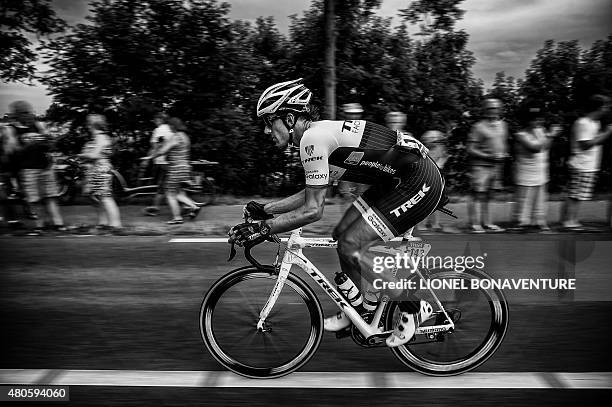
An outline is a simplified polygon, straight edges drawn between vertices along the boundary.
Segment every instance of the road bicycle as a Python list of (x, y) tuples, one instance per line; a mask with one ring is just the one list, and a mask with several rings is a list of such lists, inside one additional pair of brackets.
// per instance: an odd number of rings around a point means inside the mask
[[(200, 206), (210, 205), (214, 202), (216, 195), (216, 186), (213, 178), (205, 175), (205, 170), (218, 165), (218, 162), (203, 160), (189, 161), (192, 168), (191, 179), (182, 186), (188, 196)], [(117, 169), (110, 170), (113, 175), (112, 186), (114, 196), (121, 202), (129, 202), (137, 198), (154, 196), (158, 190), (158, 185), (152, 177), (145, 177), (142, 172), (138, 178), (138, 185), (134, 187), (129, 186), (124, 176)]]
[[(333, 301), (352, 320), (352, 325), (336, 336), (351, 336), (355, 343), (365, 348), (384, 347), (386, 338), (393, 332), (394, 323), (399, 313), (399, 303), (383, 293), (370, 321), (365, 320), (336, 287), (303, 253), (303, 248), (336, 248), (338, 243), (330, 238), (314, 238), (302, 237), (302, 229), (297, 229), (291, 233), (282, 259), (279, 263), (281, 244), (277, 236), (267, 239), (279, 243), (274, 265), (262, 265), (251, 255), (251, 248), (265, 240), (259, 239), (244, 246), (244, 255), (252, 265), (238, 268), (221, 277), (207, 292), (202, 302), (199, 315), (200, 333), (207, 348), (216, 360), (226, 368), (240, 375), (252, 378), (276, 378), (290, 373), (305, 365), (315, 353), (321, 341), (323, 332), (323, 312), (317, 295), (308, 284), (291, 270), (294, 265), (303, 270)], [(501, 344), (508, 328), (509, 310), (503, 292), (497, 289), (481, 289), (467, 290), (451, 288), (435, 290), (431, 288), (441, 284), (445, 281), (470, 287), (471, 280), (481, 280), (490, 278), (483, 271), (466, 269), (462, 272), (417, 268), (407, 280), (424, 287), (415, 289), (414, 295), (431, 303), (434, 309), (432, 317), (422, 323), (411, 341), (404, 346), (390, 348), (395, 357), (414, 370), (431, 376), (448, 376), (463, 373), (476, 368), (492, 356)], [(370, 251), (390, 255), (426, 256), (432, 247), (428, 242), (401, 242), (399, 246), (383, 245), (371, 247)], [(235, 253), (232, 245), (231, 259)]]
[[(86, 172), (84, 164), (75, 156), (61, 156), (55, 158), (55, 168), (59, 189), (58, 198), (61, 204), (71, 204), (82, 191), (86, 180)], [(183, 185), (186, 193), (200, 206), (212, 204), (216, 197), (216, 187), (214, 178), (206, 175), (207, 171), (220, 163), (204, 160), (195, 160), (190, 162), (192, 169), (191, 180)], [(158, 185), (152, 177), (146, 177), (143, 171), (138, 175), (138, 186), (130, 186), (121, 172), (113, 168), (111, 172), (113, 176), (112, 183), (113, 196), (120, 203), (128, 203), (137, 198), (148, 197), (152, 198), (158, 192)]]

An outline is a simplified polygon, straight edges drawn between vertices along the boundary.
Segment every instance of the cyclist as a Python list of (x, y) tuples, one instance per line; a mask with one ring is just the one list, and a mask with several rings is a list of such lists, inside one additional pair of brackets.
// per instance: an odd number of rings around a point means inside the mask
[[(365, 120), (319, 121), (317, 109), (311, 103), (312, 92), (297, 79), (273, 85), (264, 91), (257, 104), (257, 115), (265, 124), (265, 134), (270, 135), (278, 147), (285, 148), (290, 142), (299, 146), (301, 161), (305, 171), (306, 186), (304, 190), (290, 197), (263, 205), (256, 202), (247, 203), (245, 210), (254, 219), (264, 219), (258, 223), (243, 223), (235, 226), (229, 231), (230, 241), (240, 244), (274, 233), (286, 232), (317, 221), (322, 218), (327, 186), (332, 180), (345, 180), (367, 184), (371, 187), (351, 205), (335, 228), (332, 237), (338, 241), (338, 253), (342, 270), (354, 281), (360, 281), (361, 270), (371, 271), (366, 254), (367, 249), (376, 242), (387, 241), (395, 236), (399, 236), (424, 219), (440, 205), (444, 187), (444, 181), (436, 165), (427, 155), (426, 148), (414, 138)], [(390, 290), (389, 295), (397, 299), (405, 293), (409, 299), (400, 303), (401, 312), (392, 335), (386, 340), (389, 347), (402, 346), (411, 339), (420, 323), (431, 316), (432, 308), (430, 304), (403, 290)], [(341, 311), (335, 316), (326, 318), (324, 328), (329, 331), (338, 331), (350, 326), (350, 319)], [(395, 277), (386, 272), (376, 276), (387, 281), (395, 281)]]

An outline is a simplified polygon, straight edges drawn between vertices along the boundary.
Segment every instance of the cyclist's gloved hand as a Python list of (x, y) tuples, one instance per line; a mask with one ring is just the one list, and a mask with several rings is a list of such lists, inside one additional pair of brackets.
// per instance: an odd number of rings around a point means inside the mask
[(251, 200), (248, 204), (243, 207), (243, 212), (246, 218), (250, 218), (253, 220), (264, 220), (273, 218), (273, 215), (266, 212), (265, 213), (264, 204), (259, 203)]
[(242, 223), (235, 226), (230, 229), (228, 233), (229, 237), (229, 242), (239, 244), (237, 245), (242, 246), (246, 243), (251, 242), (258, 239), (262, 237), (266, 237), (270, 235), (270, 226), (263, 221), (258, 223)]

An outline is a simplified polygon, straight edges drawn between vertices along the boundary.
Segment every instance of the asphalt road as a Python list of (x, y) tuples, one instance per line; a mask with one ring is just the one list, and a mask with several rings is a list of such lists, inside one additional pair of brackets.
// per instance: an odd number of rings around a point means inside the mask
[[(240, 256), (230, 264), (226, 262), (228, 246), (220, 243), (169, 243), (166, 237), (66, 237), (62, 238), (0, 238), (0, 322), (3, 344), (0, 348), (0, 369), (83, 369), (193, 371), (224, 370), (208, 353), (199, 336), (198, 313), (202, 297), (214, 281), (231, 269), (245, 263)], [(433, 256), (486, 255), (486, 269), (494, 278), (575, 278), (577, 289), (571, 292), (543, 291), (507, 292), (511, 310), (511, 324), (506, 338), (498, 352), (477, 372), (609, 372), (611, 359), (609, 347), (612, 277), (609, 272), (612, 242), (599, 236), (581, 237), (579, 241), (534, 238), (530, 240), (518, 235), (512, 238), (465, 240), (466, 236), (434, 242)], [(349, 401), (355, 405), (442, 405), (451, 404), (485, 406), (493, 404), (548, 405), (574, 405), (581, 400), (598, 396), (602, 390), (444, 389), (334, 389), (332, 382), (329, 389), (229, 389), (207, 388), (71, 386), (71, 405), (285, 405), (337, 405)], [(386, 348), (362, 350), (349, 339), (339, 340), (326, 333), (318, 352), (301, 371), (326, 372), (402, 372), (408, 370)], [(307, 253), (312, 261), (331, 277), (338, 266), (334, 253), (328, 249), (311, 249)], [(327, 315), (335, 311), (333, 304), (316, 288)], [(262, 259), (273, 259), (275, 248), (268, 247), (257, 250)]]

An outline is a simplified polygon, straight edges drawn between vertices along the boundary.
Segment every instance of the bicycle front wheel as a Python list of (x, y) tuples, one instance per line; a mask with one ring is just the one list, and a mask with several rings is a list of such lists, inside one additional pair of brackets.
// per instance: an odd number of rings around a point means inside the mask
[(200, 313), (200, 325), (201, 335), (206, 346), (215, 359), (231, 371), (250, 378), (275, 378), (291, 373), (305, 364), (312, 357), (319, 345), (322, 337), (323, 314), (319, 301), (309, 286), (296, 276), (289, 275), (278, 298), (265, 322), (263, 329), (258, 329), (259, 314), (270, 295), (278, 277), (272, 268), (259, 269), (252, 267), (248, 267), (230, 272), (213, 285), (202, 302)]
[[(503, 293), (497, 289), (484, 289), (478, 284), (473, 290), (471, 281), (490, 278), (484, 273), (476, 270), (465, 270), (464, 272), (442, 271), (429, 274), (429, 281), (432, 287), (443, 287), (433, 290), (454, 324), (454, 332), (434, 333), (427, 335), (415, 335), (414, 339), (406, 345), (391, 349), (396, 357), (414, 370), (424, 374), (435, 376), (450, 376), (466, 372), (476, 368), (493, 355), (500, 345), (507, 331), (509, 320), (509, 309)], [(428, 289), (419, 289), (415, 294), (419, 298), (428, 301), (434, 309), (434, 315), (420, 326), (441, 325), (447, 323), (446, 316), (439, 307)], [(394, 302), (389, 307), (386, 320), (386, 329), (391, 330), (399, 312), (398, 303)]]

